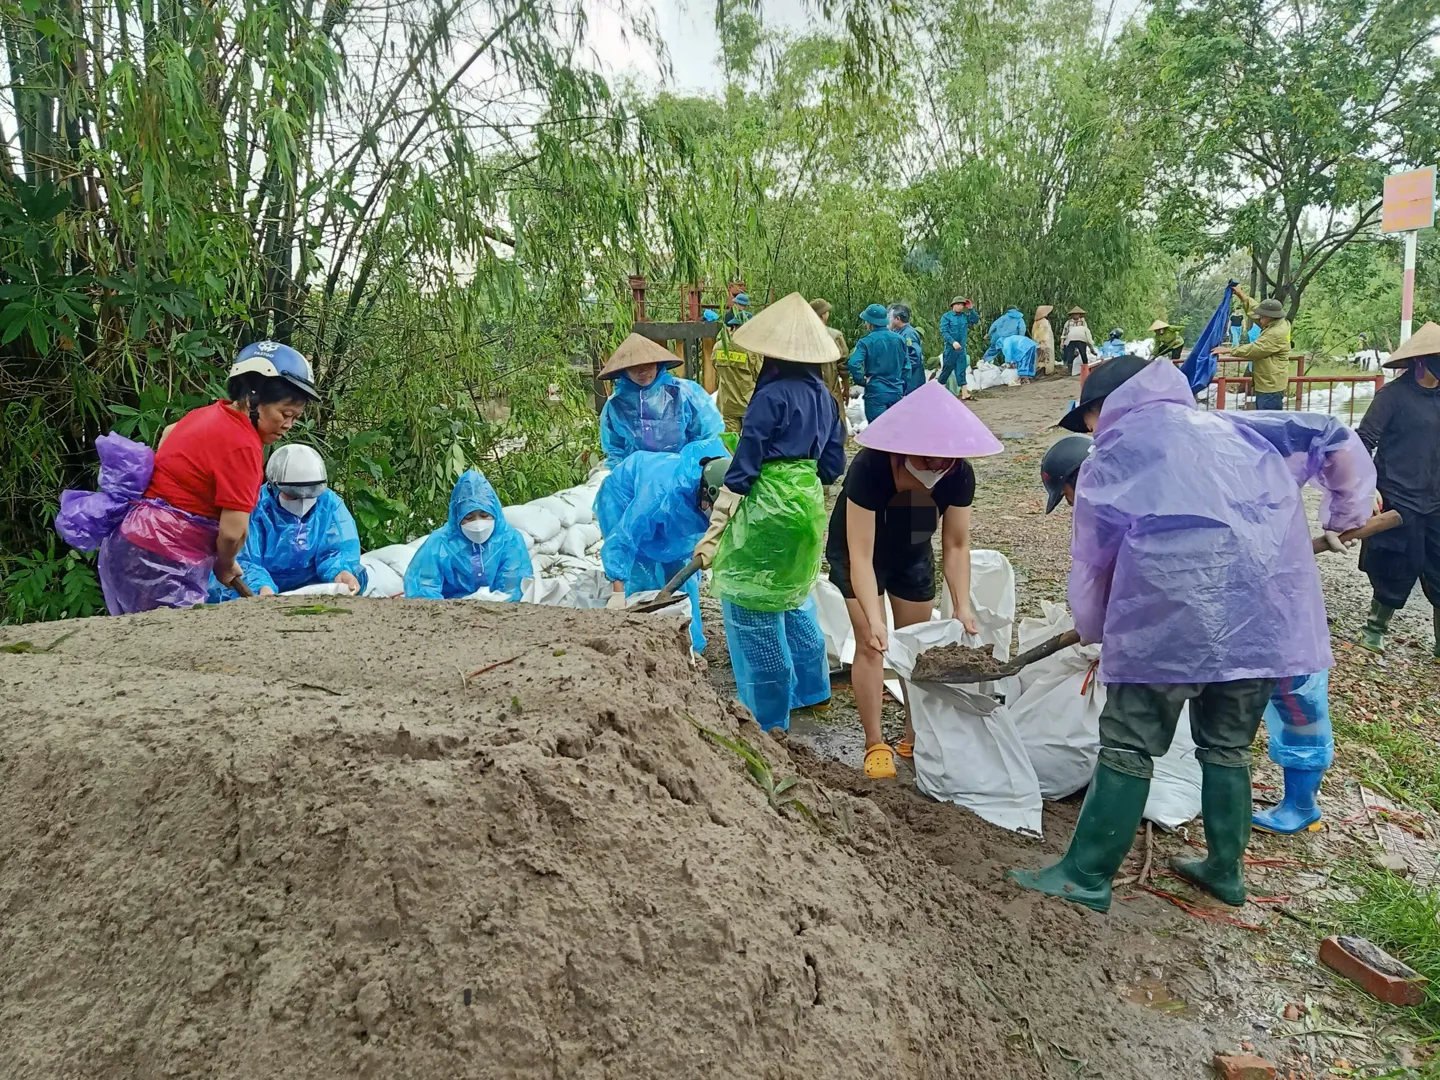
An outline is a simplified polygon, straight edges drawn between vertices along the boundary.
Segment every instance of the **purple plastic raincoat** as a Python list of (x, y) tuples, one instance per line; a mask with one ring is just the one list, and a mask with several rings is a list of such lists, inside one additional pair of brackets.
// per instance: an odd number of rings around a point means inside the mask
[(205, 602), (209, 577), (216, 557), (218, 522), (177, 509), (160, 499), (143, 498), (154, 469), (154, 454), (148, 447), (112, 433), (95, 440), (101, 463), (98, 492), (64, 490), (55, 527), (66, 542), (81, 551), (100, 549), (98, 564), (100, 581), (110, 614), (118, 615), (166, 607), (188, 607)]
[(1325, 527), (1341, 531), (1363, 525), (1371, 511), (1376, 471), (1357, 436), (1331, 417), (1296, 413), (1256, 416), (1198, 411), (1187, 380), (1172, 363), (1152, 363), (1107, 398), (1098, 422), (1094, 448), (1080, 471), (1076, 491), (1069, 598), (1076, 628), (1086, 641), (1103, 641), (1100, 676), (1105, 683), (1204, 683), (1303, 675), (1328, 669), (1333, 663), (1323, 598), (1299, 486), (1312, 481), (1325, 493), (1320, 515)]

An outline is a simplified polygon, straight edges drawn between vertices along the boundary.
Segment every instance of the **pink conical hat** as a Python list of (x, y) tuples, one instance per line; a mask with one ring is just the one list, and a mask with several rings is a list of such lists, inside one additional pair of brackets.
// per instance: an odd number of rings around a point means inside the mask
[(1003, 446), (978, 417), (939, 382), (929, 381), (887, 410), (856, 437), (857, 443), (866, 448), (921, 457), (970, 458), (994, 455), (1003, 452)]

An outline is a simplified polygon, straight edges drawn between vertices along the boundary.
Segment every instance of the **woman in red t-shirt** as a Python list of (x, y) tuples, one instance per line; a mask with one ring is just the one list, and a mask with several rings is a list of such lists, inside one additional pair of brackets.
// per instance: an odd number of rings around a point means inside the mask
[(230, 586), (240, 577), (236, 557), (242, 548), (263, 477), (262, 447), (283, 438), (317, 394), (310, 365), (295, 349), (267, 340), (244, 347), (230, 370), (227, 388), (230, 400), (195, 409), (164, 431), (155, 455), (153, 474), (143, 500), (136, 502), (119, 526), (101, 545), (99, 560), (100, 581), (112, 615), (164, 607), (187, 607), (204, 602), (211, 569), (222, 583)]

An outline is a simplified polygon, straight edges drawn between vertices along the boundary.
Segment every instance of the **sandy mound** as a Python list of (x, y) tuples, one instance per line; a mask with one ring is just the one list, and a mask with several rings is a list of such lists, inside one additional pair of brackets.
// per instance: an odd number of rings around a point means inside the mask
[[(732, 755), (701, 738), (689, 720), (734, 733), (737, 724), (688, 664), (674, 624), (636, 616), (483, 606), (346, 601), (351, 613), (290, 617), (277, 601), (77, 623), (79, 632), (48, 655), (0, 655), (0, 988), (0, 1076), (118, 1076), (671, 1077), (1034, 1075), (1006, 1046), (1002, 1014), (945, 970), (945, 942), (871, 874), (849, 844), (771, 808)], [(850, 822), (875, 812), (868, 802), (837, 795)], [(47, 643), (59, 629), (30, 626), (5, 637)]]

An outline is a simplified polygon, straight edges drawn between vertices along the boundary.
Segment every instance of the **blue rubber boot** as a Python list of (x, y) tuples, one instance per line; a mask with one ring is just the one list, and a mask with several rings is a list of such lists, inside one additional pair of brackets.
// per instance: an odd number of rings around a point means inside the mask
[(1325, 770), (1308, 770), (1284, 768), (1284, 793), (1282, 801), (1271, 809), (1254, 813), (1253, 818), (1254, 828), (1273, 834), (1290, 835), (1305, 831), (1320, 831), (1322, 815), (1317, 803), (1317, 796)]

